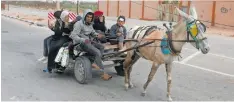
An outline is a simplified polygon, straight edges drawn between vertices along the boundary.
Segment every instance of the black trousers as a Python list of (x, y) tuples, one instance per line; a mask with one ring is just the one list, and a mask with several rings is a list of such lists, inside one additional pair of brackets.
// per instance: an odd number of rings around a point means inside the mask
[(66, 36), (62, 36), (61, 38), (54, 40), (52, 39), (50, 43), (49, 51), (48, 56), (48, 62), (47, 67), (49, 72), (50, 71), (51, 73), (52, 69), (56, 68), (55, 67), (55, 60), (54, 62), (56, 55), (57, 57), (57, 54), (59, 50), (62, 46), (63, 44), (70, 41), (70, 38)]
[(43, 56), (46, 56), (44, 57), (48, 56), (50, 44), (51, 40), (53, 35), (50, 36), (44, 39), (44, 43), (43, 46), (44, 44), (43, 48), (44, 48), (43, 52)]

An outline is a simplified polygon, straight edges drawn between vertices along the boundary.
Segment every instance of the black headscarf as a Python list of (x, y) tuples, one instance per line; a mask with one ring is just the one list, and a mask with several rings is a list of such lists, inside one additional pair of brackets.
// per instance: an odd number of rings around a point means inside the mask
[(103, 15), (103, 22), (100, 22), (99, 17), (96, 17), (94, 20), (93, 28), (96, 30), (101, 30), (99, 31), (105, 32), (106, 30), (105, 21), (105, 17)]

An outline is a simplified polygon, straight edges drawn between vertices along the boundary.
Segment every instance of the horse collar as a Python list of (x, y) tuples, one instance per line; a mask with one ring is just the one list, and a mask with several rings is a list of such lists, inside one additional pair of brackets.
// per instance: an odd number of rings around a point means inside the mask
[(173, 45), (172, 42), (172, 31), (168, 31), (166, 32), (168, 36), (168, 41), (167, 39), (169, 46), (169, 47), (172, 53), (176, 55), (180, 53), (180, 51), (176, 51), (176, 50)]

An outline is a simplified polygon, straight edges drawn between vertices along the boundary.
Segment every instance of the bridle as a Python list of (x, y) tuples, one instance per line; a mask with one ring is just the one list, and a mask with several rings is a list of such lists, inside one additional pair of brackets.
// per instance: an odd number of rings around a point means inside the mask
[[(197, 35), (199, 34), (198, 32), (200, 31), (198, 27), (197, 21), (199, 21), (204, 30), (204, 32), (206, 31), (206, 27), (203, 23), (198, 20), (194, 19), (196, 20), (191, 21), (193, 22), (186, 23), (187, 39), (185, 40), (172, 40), (172, 33), (175, 33), (171, 31), (173, 30), (171, 29), (170, 29), (165, 25), (163, 25), (167, 28), (167, 32), (166, 32), (168, 37), (167, 42), (168, 40), (169, 47), (172, 53), (178, 55), (180, 52), (181, 54), (181, 51), (177, 51), (174, 47), (172, 43), (173, 42), (195, 42), (196, 44), (196, 48), (199, 49), (199, 43), (204, 40), (208, 38), (206, 37), (201, 38), (203, 39), (197, 39)], [(191, 41), (189, 38), (190, 35), (193, 39)], [(194, 28), (195, 27), (197, 28)]]

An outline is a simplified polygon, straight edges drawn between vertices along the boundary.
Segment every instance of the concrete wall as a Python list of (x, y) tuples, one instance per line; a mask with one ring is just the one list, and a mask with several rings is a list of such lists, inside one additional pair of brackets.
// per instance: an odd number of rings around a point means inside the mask
[[(234, 1), (224, 2), (223, 2), (220, 1), (216, 3), (216, 7), (215, 18), (215, 23), (217, 23), (229, 25), (234, 26)], [(227, 28), (231, 28), (226, 26), (216, 24), (215, 26), (223, 27)], [(234, 29), (233, 26), (232, 29)]]
[[(142, 17), (142, 1), (131, 1), (131, 18), (133, 18), (138, 19)], [(127, 2), (127, 1), (126, 0), (126, 2)]]
[(129, 6), (130, 2), (126, 1), (119, 1), (119, 15), (124, 15), (125, 17), (129, 17)]
[(159, 2), (153, 1), (147, 1), (146, 3), (145, 1), (144, 14), (144, 18), (147, 19), (157, 19), (157, 10), (156, 10), (159, 4), (157, 3)]
[[(125, 1), (120, 0), (119, 3), (119, 7), (118, 5), (118, 1), (112, 1), (108, 0), (108, 1), (99, 1), (99, 10), (105, 11), (104, 12), (104, 13), (107, 17), (107, 11), (109, 11), (109, 16), (115, 17), (119, 15), (124, 15), (124, 16), (136, 19), (155, 20), (159, 20), (160, 16), (164, 19), (160, 19), (162, 20), (172, 20), (177, 21), (178, 17), (177, 18), (173, 17), (164, 17), (165, 15), (167, 16), (168, 14), (161, 14), (156, 10), (154, 9), (158, 9), (160, 8), (168, 12), (176, 12), (173, 10), (169, 10), (171, 8), (160, 6), (159, 1), (144, 1), (144, 9), (143, 7), (142, 9), (143, 1)], [(214, 1), (192, 1), (190, 2), (186, 1), (182, 1), (181, 9), (186, 12), (187, 12), (189, 8), (189, 3), (191, 7), (192, 6), (195, 6), (197, 11), (199, 21), (200, 20), (211, 22), (214, 21), (214, 23), (218, 23), (223, 24), (234, 26), (234, 1), (216, 1), (216, 5), (214, 7)], [(216, 24), (213, 25), (225, 28), (230, 28), (234, 29), (234, 28)], [(211, 26), (212, 23), (208, 23), (204, 22), (207, 26)], [(108, 2), (109, 2), (109, 8), (107, 8)], [(165, 10), (165, 7), (168, 9), (168, 10)], [(212, 11), (214, 10), (215, 12)], [(143, 15), (141, 14), (144, 13)]]
[(109, 1), (109, 15), (108, 16), (112, 17), (116, 17), (117, 15), (117, 8), (118, 4), (116, 3), (119, 1)]
[(104, 15), (107, 16), (107, 2), (99, 1), (99, 4), (98, 9), (103, 11)]
[[(206, 21), (212, 22), (212, 16), (213, 2), (207, 1), (200, 2), (198, 1), (193, 1), (191, 4), (192, 7), (194, 5), (196, 8), (197, 14), (199, 19)], [(211, 23), (204, 22), (205, 25), (210, 26), (211, 26)]]

